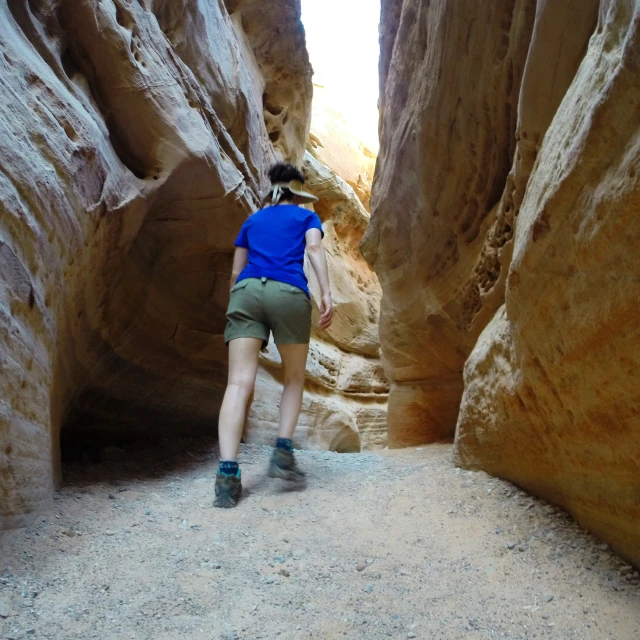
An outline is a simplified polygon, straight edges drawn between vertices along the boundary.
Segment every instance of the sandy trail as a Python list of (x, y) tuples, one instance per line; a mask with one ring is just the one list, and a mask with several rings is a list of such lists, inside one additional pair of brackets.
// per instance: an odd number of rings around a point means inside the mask
[(457, 470), (451, 464), (451, 446), (442, 445), (376, 454), (341, 455), (322, 452), (300, 452), (297, 457), (310, 476), (305, 490), (286, 490), (286, 484), (264, 477), (269, 451), (262, 447), (243, 447), (241, 458), (246, 497), (236, 510), (212, 509), (212, 478), (218, 462), (212, 441), (166, 440), (144, 448), (130, 446), (123, 462), (71, 465), (65, 469), (66, 484), (56, 498), (54, 511), (4, 541), (0, 557), (0, 638), (196, 639), (399, 638), (447, 639), (528, 638), (637, 640), (640, 636), (640, 590), (637, 573), (558, 510), (488, 475)]

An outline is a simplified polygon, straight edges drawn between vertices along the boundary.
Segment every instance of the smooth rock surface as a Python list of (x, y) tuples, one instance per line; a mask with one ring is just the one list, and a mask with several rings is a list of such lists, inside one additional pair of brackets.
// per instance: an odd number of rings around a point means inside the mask
[(381, 34), (381, 147), (372, 198), (372, 222), (362, 244), (366, 256), (380, 277), (383, 293), (380, 330), (384, 365), (392, 386), (389, 401), (389, 445), (396, 447), (450, 438), (456, 432), (456, 461), (463, 466), (486, 469), (568, 508), (583, 525), (609, 541), (616, 550), (638, 563), (640, 544), (640, 406), (640, 335), (638, 331), (638, 180), (640, 120), (639, 45), (640, 2), (636, 0), (507, 0), (498, 2), (383, 0)]
[(484, 331), (465, 367), (465, 388), (456, 437), (456, 460), (461, 465), (487, 470), (567, 508), (583, 526), (609, 542), (614, 549), (638, 565), (640, 560), (640, 341), (638, 302), (640, 298), (640, 222), (637, 214), (640, 203), (640, 3), (619, 1), (602, 4), (597, 31), (590, 40), (589, 50), (544, 139), (517, 222), (513, 259), (507, 277), (506, 303)]
[(463, 367), (480, 333), (504, 300), (504, 283), (512, 253), (515, 222), (541, 141), (577, 69), (596, 24), (598, 0), (550, 2), (504, 0), (496, 3), (435, 1), (428, 5), (412, 0), (383, 2), (381, 35), (381, 149), (372, 200), (372, 223), (363, 241), (363, 251), (379, 275), (384, 292), (380, 328), (385, 368), (392, 385), (389, 406), (389, 441), (391, 446), (413, 445), (453, 437), (463, 390)]

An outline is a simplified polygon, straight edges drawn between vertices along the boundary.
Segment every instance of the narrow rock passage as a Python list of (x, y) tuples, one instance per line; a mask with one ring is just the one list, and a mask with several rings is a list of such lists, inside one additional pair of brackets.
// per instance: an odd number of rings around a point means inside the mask
[(285, 491), (279, 482), (265, 478), (269, 449), (257, 446), (243, 447), (241, 458), (246, 497), (236, 510), (214, 510), (211, 505), (216, 456), (213, 442), (169, 439), (145, 448), (131, 448), (123, 461), (69, 466), (53, 512), (4, 541), (0, 562), (0, 638), (198, 639), (319, 638), (483, 638), (631, 639), (640, 637), (640, 590), (637, 573), (595, 539), (584, 533), (561, 512), (486, 474), (461, 471), (451, 465), (451, 447), (444, 445), (374, 454), (342, 455), (323, 452), (300, 452), (297, 458), (310, 474), (305, 491)]

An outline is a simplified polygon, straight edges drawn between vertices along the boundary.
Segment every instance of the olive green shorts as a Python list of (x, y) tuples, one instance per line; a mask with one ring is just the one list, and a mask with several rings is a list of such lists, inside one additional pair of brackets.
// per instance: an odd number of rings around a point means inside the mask
[(311, 302), (303, 290), (291, 285), (265, 278), (248, 278), (240, 281), (233, 287), (227, 313), (227, 323), (225, 331), (225, 340), (227, 344), (234, 339), (248, 337), (263, 339), (263, 349), (268, 343), (270, 332), (273, 332), (275, 344), (306, 344), (310, 342), (311, 322)]

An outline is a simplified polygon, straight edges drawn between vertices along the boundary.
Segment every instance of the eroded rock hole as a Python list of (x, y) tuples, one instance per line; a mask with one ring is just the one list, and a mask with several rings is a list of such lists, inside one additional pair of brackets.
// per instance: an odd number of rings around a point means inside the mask
[(122, 27), (127, 30), (131, 30), (135, 23), (133, 19), (126, 9), (116, 2), (115, 4), (116, 12), (116, 20), (118, 24)]

